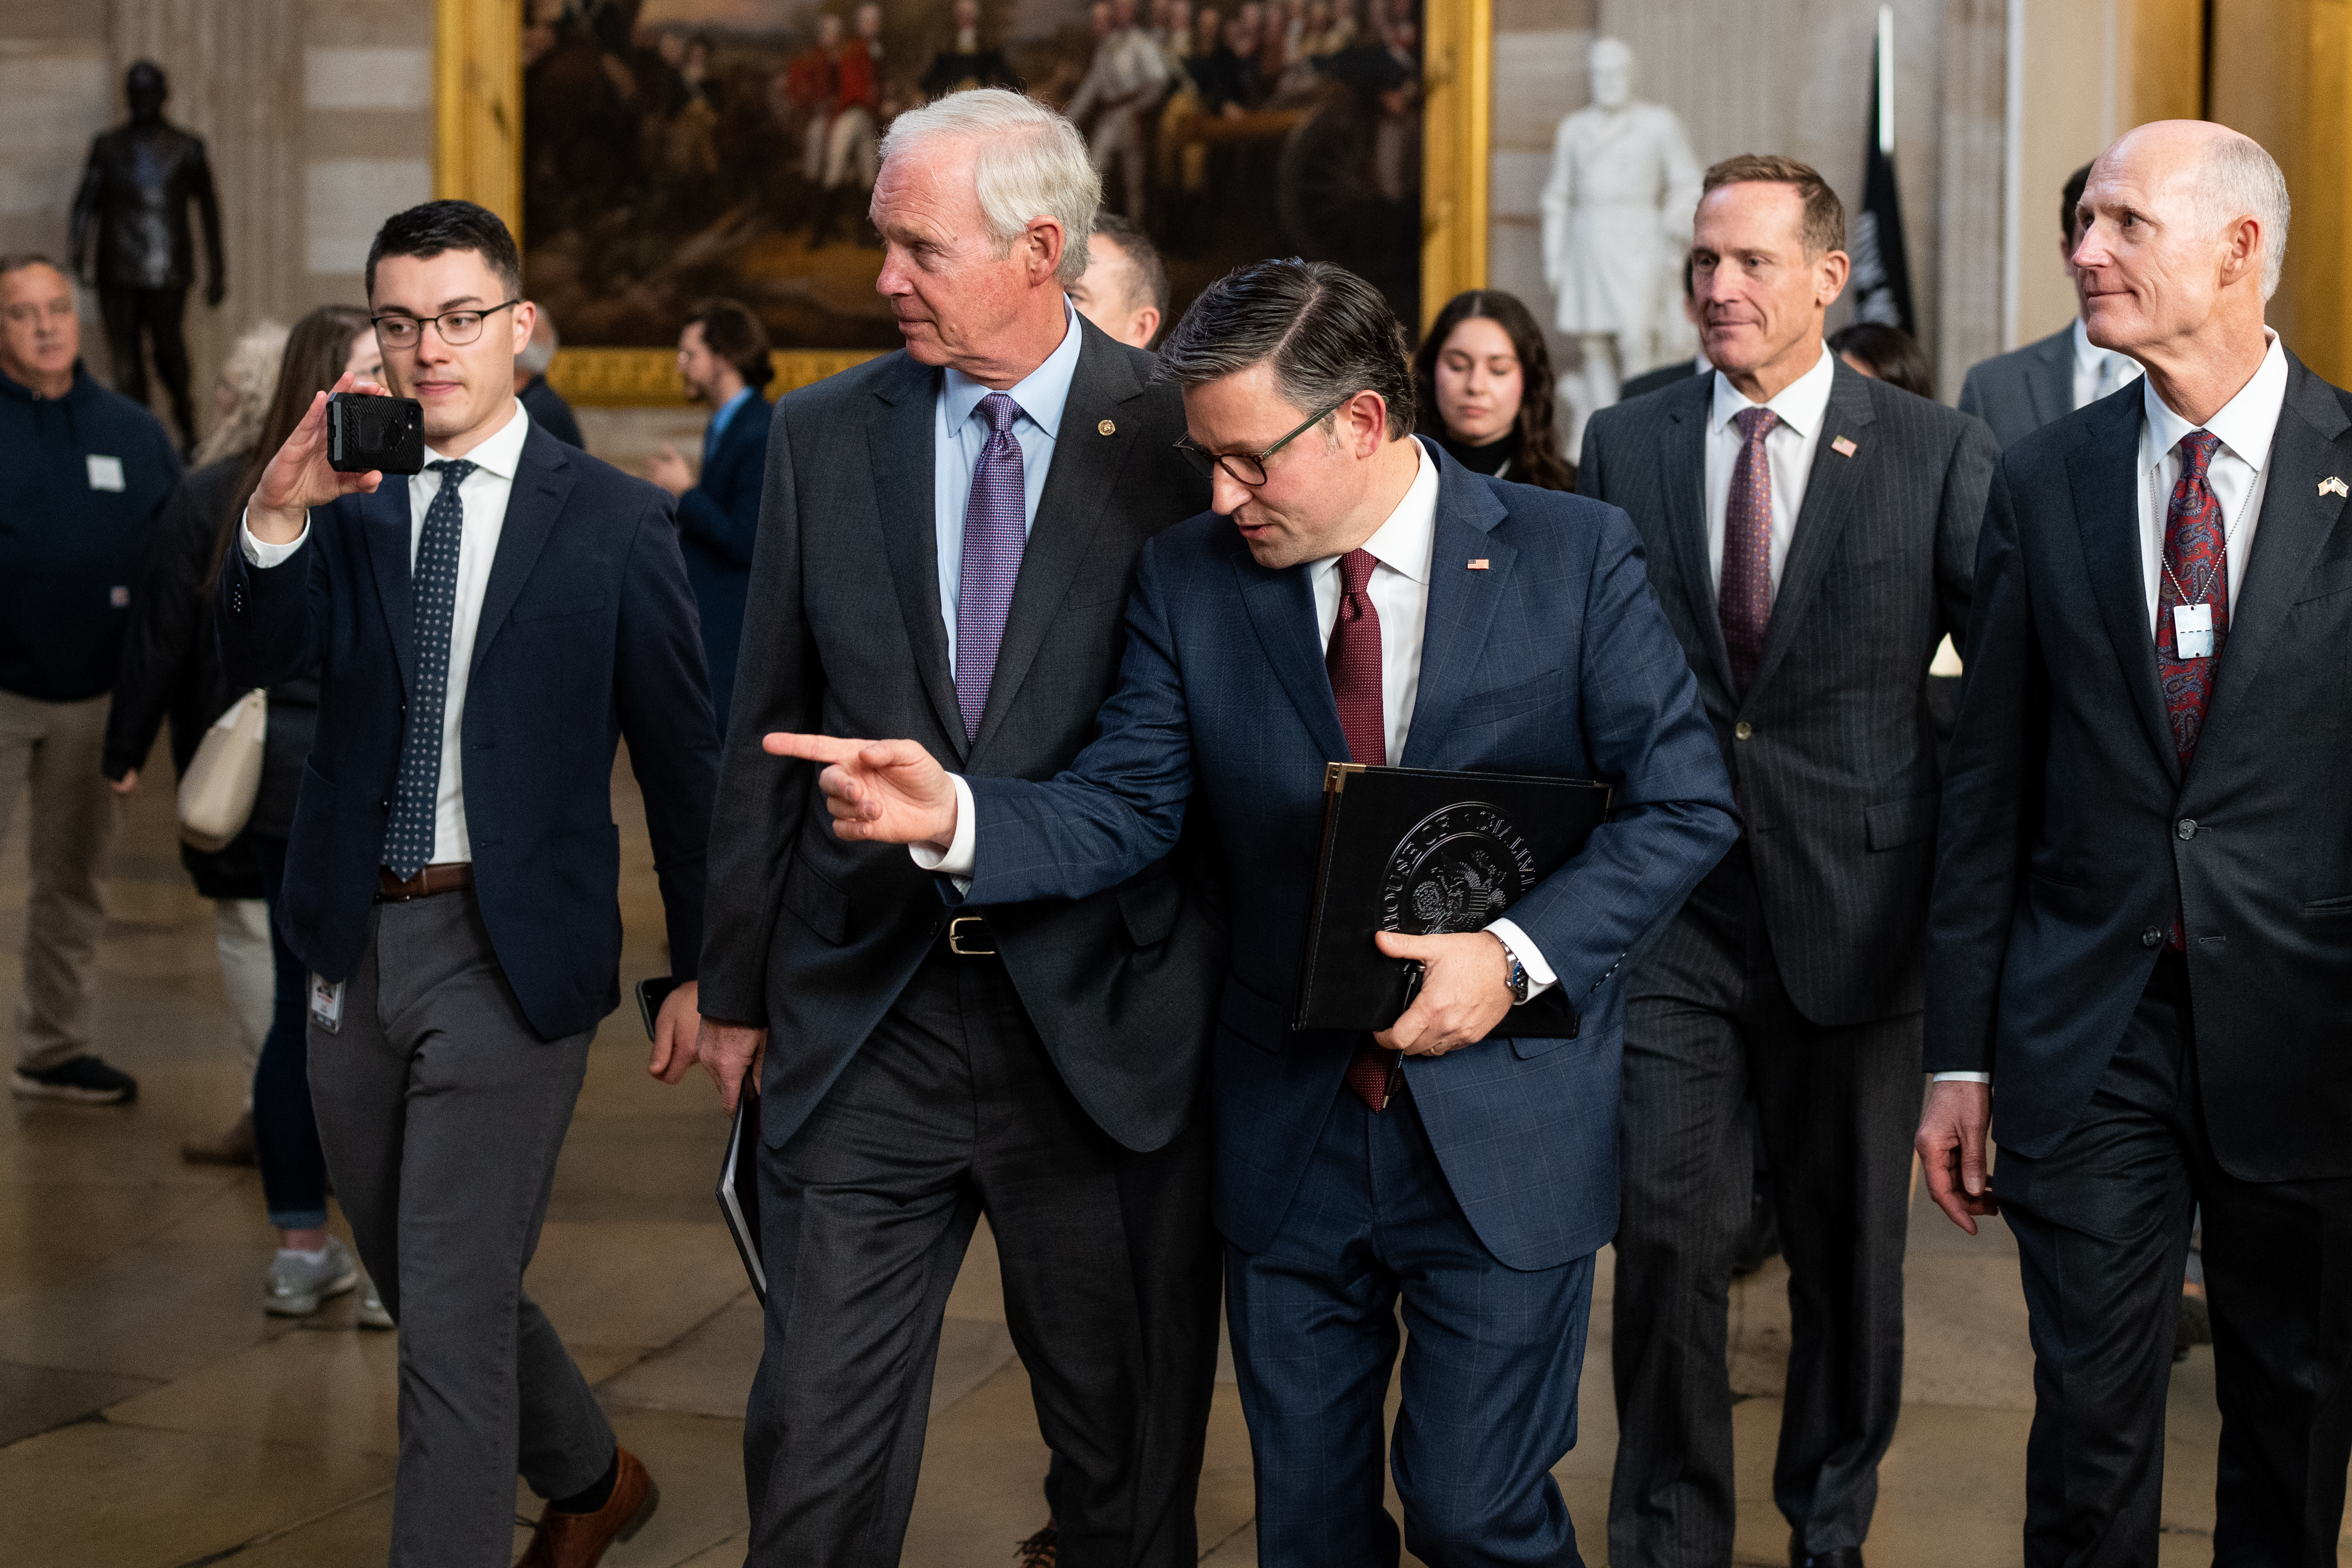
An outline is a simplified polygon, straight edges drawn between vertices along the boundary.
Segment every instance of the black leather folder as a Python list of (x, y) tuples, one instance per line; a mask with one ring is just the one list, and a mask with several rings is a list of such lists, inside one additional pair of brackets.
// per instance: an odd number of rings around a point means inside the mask
[[(1318, 867), (1293, 1021), (1296, 1029), (1375, 1031), (1385, 1029), (1404, 1011), (1419, 984), (1420, 965), (1382, 956), (1372, 941), (1380, 930), (1433, 934), (1482, 931), (1579, 853), (1609, 813), (1612, 791), (1601, 784), (1557, 778), (1336, 764), (1327, 765)], [(1575, 1009), (1557, 987), (1513, 1009), (1494, 1033), (1505, 1037), (1573, 1037), (1579, 1026)]]

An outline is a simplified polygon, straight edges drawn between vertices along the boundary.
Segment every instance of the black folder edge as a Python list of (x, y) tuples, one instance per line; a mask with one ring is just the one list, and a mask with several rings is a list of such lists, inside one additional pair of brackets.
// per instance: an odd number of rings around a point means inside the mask
[[(1318, 857), (1314, 896), (1306, 927), (1306, 943), (1300, 964), (1300, 978), (1294, 1000), (1292, 1028), (1306, 1031), (1308, 1002), (1313, 993), (1314, 968), (1327, 914), (1329, 863), (1342, 813), (1338, 801), (1344, 796), (1348, 776), (1366, 772), (1366, 764), (1327, 763), (1324, 783), (1325, 804)], [(1405, 1005), (1409, 1008), (1418, 991), (1422, 965), (1408, 963), (1410, 971)], [(1614, 786), (1601, 785), (1606, 792), (1602, 809), (1604, 822), (1614, 805)], [(1508, 1036), (1508, 1018), (1496, 1035)], [(1568, 1037), (1574, 1037), (1577, 1030), (1571, 1022)], [(1505, 779), (1517, 779), (1522, 775), (1496, 775)], [(1540, 779), (1544, 784), (1560, 781)]]
[(740, 1089), (717, 1191), (718, 1201), (756, 1297), (764, 1306), (768, 1287), (757, 1229), (756, 1186), (751, 1187), (753, 1202), (749, 1213), (741, 1198), (746, 1184), (757, 1184), (756, 1153), (759, 1142), (759, 1095), (748, 1074)]
[[(715, 1195), (756, 1298), (764, 1305), (767, 1294), (767, 1281), (761, 1254), (757, 1222), (756, 1153), (759, 1139), (759, 1094), (748, 1072), (740, 1092)], [(639, 982), (635, 992), (649, 1040), (654, 1038), (660, 1007), (677, 983), (665, 975)], [(743, 1201), (747, 1184), (751, 1202)]]

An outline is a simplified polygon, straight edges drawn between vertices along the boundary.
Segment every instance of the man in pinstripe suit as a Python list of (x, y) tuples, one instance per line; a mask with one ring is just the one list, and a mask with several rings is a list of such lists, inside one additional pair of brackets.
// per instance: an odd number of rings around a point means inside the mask
[(1824, 314), (1847, 279), (1842, 205), (1816, 172), (1791, 159), (1745, 156), (1707, 172), (1692, 253), (1706, 353), (1717, 373), (1594, 416), (1581, 452), (1580, 489), (1626, 510), (1643, 536), (1652, 581), (1689, 658), (1744, 813), (1744, 837), (1630, 967), (1612, 1355), (1622, 1435), (1611, 1506), (1609, 1560), (1617, 1566), (1729, 1564), (1735, 1519), (1727, 1338), (1728, 1274), (1747, 1212), (1748, 1143), (1738, 1110), (1752, 1095), (1763, 1130), (1788, 1263), (1793, 1340), (1773, 1491), (1791, 1527), (1791, 1563), (1858, 1565), (1900, 1399), (1903, 1253), (1911, 1131), (1920, 1100), (1924, 928), (1940, 783), (1926, 679), (1938, 639), (1966, 624), (1978, 531), (1997, 447), (1984, 424), (1844, 368), (1822, 344)]

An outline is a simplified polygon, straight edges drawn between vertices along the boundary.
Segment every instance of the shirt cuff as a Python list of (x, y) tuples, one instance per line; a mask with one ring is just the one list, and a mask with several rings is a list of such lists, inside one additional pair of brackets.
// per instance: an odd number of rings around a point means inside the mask
[(1484, 929), (1500, 941), (1526, 971), (1529, 978), (1528, 1000), (1558, 984), (1558, 978), (1537, 946), (1516, 923), (1507, 919), (1498, 919)]
[(256, 568), (266, 570), (278, 566), (301, 549), (307, 541), (310, 526), (307, 514), (302, 532), (292, 542), (281, 544), (260, 542), (251, 531), (245, 514), (241, 513), (239, 530), (240, 547), (245, 559)]
[(926, 844), (909, 844), (908, 850), (919, 868), (959, 880), (960, 891), (967, 891), (973, 870), (976, 835), (974, 801), (969, 784), (961, 775), (949, 775), (956, 798), (956, 824), (950, 842), (944, 854)]
[(1989, 1072), (1974, 1071), (1946, 1071), (1934, 1074), (1931, 1080), (1937, 1083), (1949, 1082), (1964, 1082), (1988, 1084), (1991, 1083), (1991, 1076)]

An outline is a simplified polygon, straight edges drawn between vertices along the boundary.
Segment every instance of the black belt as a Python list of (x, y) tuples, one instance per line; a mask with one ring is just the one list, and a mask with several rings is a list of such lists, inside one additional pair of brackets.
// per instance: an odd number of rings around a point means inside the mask
[(963, 915), (951, 918), (942, 937), (943, 950), (954, 956), (971, 958), (997, 956), (998, 951), (992, 931), (983, 917), (977, 915)]

